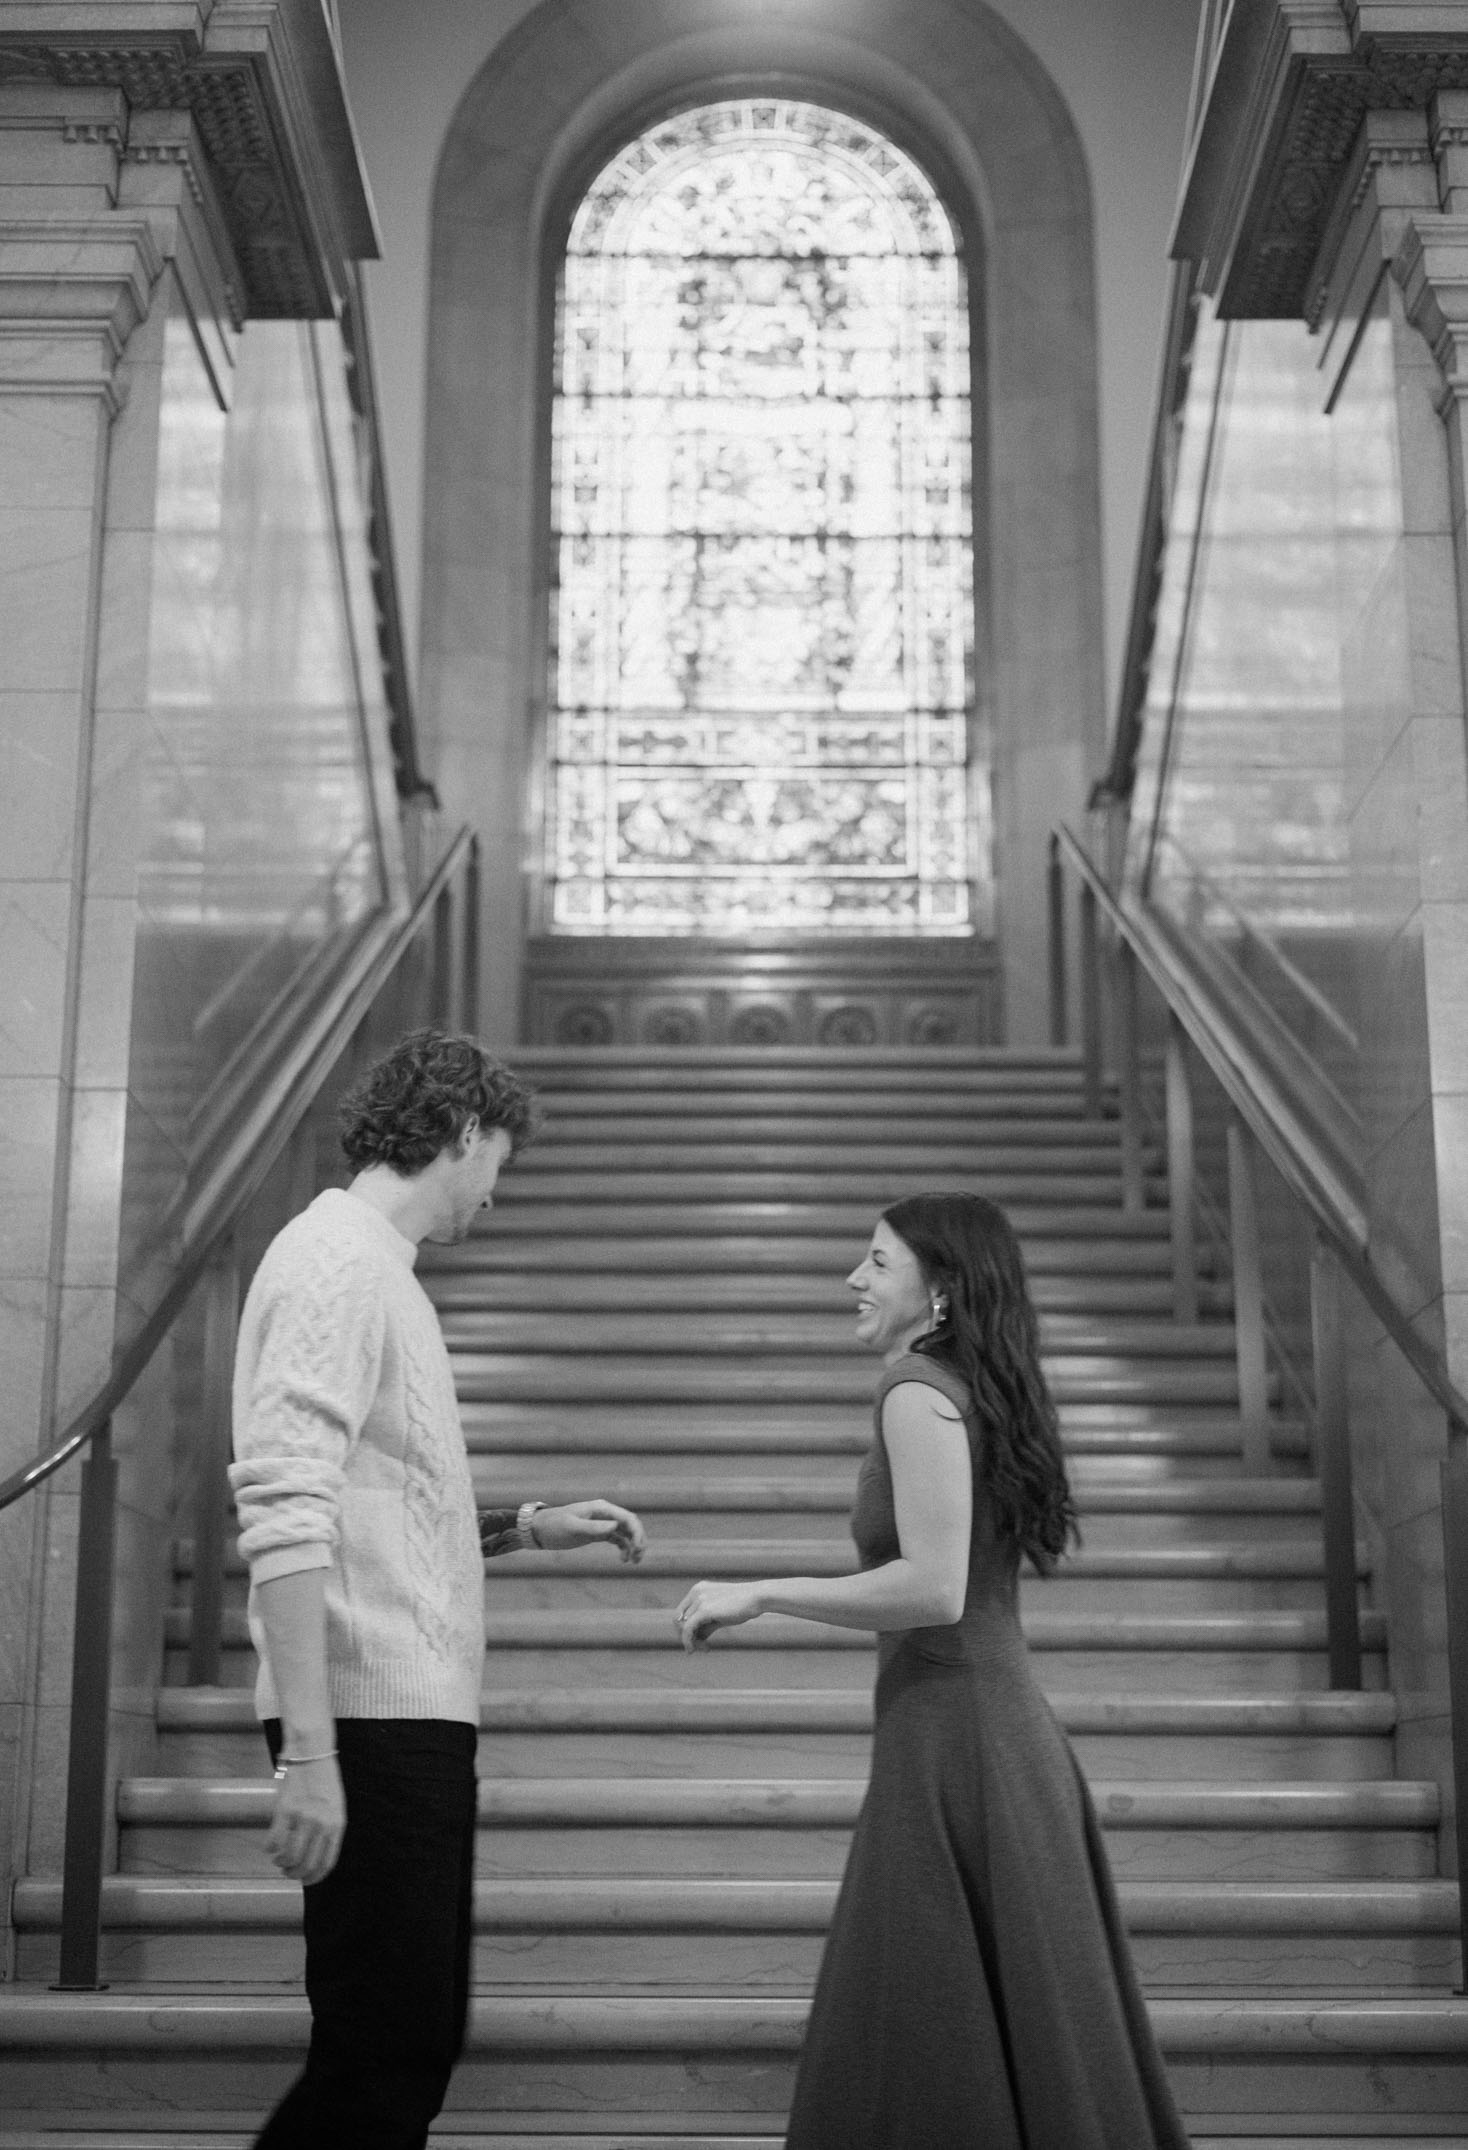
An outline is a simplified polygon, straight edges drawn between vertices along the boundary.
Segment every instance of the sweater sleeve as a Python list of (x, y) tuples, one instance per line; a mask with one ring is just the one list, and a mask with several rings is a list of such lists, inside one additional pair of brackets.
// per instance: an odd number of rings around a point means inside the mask
[(235, 1388), (234, 1461), (229, 1473), (241, 1525), (239, 1545), (256, 1584), (301, 1569), (329, 1565), (338, 1540), (340, 1492), (346, 1464), (379, 1386), (386, 1320), (382, 1282), (370, 1252), (317, 1243), (276, 1261), (242, 1324)]

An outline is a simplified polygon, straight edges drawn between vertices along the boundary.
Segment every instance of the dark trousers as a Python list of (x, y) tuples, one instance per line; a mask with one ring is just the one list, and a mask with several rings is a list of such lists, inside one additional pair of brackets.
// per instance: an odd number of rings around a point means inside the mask
[[(258, 2136), (256, 2150), (422, 2150), (463, 2044), (469, 1996), (476, 1799), (476, 1727), (449, 1721), (344, 1719), (335, 1726), (346, 1807), (346, 1829), (337, 1865), (324, 1880), (303, 1890), (307, 1993), (313, 2024), (306, 2067)], [(265, 1726), (273, 1761), (280, 1748), (279, 1721)]]

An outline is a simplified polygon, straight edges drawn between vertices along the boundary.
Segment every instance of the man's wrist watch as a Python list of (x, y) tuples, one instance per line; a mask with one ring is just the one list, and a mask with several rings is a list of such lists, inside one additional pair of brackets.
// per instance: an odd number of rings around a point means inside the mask
[(516, 1528), (522, 1539), (537, 1550), (544, 1550), (535, 1532), (533, 1522), (534, 1516), (546, 1507), (546, 1502), (539, 1500), (529, 1500), (522, 1503), (517, 1511)]

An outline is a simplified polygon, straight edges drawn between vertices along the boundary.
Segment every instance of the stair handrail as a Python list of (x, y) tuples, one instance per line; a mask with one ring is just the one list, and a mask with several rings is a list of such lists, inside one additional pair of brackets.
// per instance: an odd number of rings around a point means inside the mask
[[(1268, 1467), (1268, 1443), (1263, 1264), (1253, 1160), (1256, 1146), (1266, 1156), (1312, 1226), (1310, 1286), (1317, 1467), (1320, 1478), (1328, 1646), (1331, 1686), (1362, 1686), (1347, 1375), (1346, 1310), (1339, 1279), (1348, 1278), (1447, 1420), (1447, 1446), (1441, 1469), (1449, 1697), (1461, 1946), (1468, 1967), (1468, 1401), (1441, 1355), (1419, 1332), (1373, 1260), (1368, 1221), (1353, 1189), (1221, 997), (1181, 956), (1143, 902), (1113, 886), (1073, 832), (1061, 823), (1051, 834), (1051, 977), (1063, 990), (1065, 913), (1058, 886), (1063, 864), (1079, 876), (1084, 1094), (1091, 1115), (1102, 1112), (1100, 980), (1108, 970), (1115, 1006), (1124, 1202), (1138, 1210), (1144, 1199), (1136, 975), (1138, 967), (1164, 1003), (1168, 1024), (1164, 1069), (1175, 1310), (1179, 1319), (1197, 1319), (1192, 1097), (1184, 1041), (1190, 1043), (1226, 1097), (1229, 1223), (1242, 1432), (1246, 1467)], [(1112, 929), (1111, 959), (1104, 964), (1098, 918)]]
[[(240, 1279), (239, 1249), (246, 1209), (310, 1110), (324, 1082), (431, 917), (433, 1011), (473, 1029), (476, 1021), (479, 893), (478, 839), (466, 825), (452, 838), (415, 899), (375, 916), (355, 942), (322, 1005), (307, 1010), (242, 1107), (239, 1124), (160, 1227), (158, 1252), (178, 1233), (169, 1278), (139, 1329), (119, 1350), (111, 1373), (46, 1452), (0, 1484), (0, 1512), (37, 1489), (79, 1453), (83, 1456), (78, 1517), (58, 1990), (95, 1991), (99, 1986), (102, 1897), (106, 1840), (114, 1573), (119, 1466), (111, 1444), (113, 1418), (185, 1306), (198, 1291), (204, 1318), (204, 1397), (194, 1442), (196, 1516), (190, 1677), (217, 1683), (225, 1532), (223, 1479), (229, 1441), (228, 1399)], [(461, 873), (458, 992), (454, 991), (453, 883)]]
[(1062, 823), (1055, 831), (1056, 841), (1112, 926), (1123, 937), (1274, 1166), (1331, 1243), (1353, 1281), (1458, 1432), (1468, 1436), (1468, 1399), (1454, 1382), (1444, 1360), (1418, 1332), (1372, 1260), (1367, 1224), (1358, 1199), (1222, 1001), (1181, 960), (1135, 900), (1113, 891), (1075, 834)]
[(409, 910), (377, 919), (350, 955), (330, 1000), (310, 1013), (266, 1080), (255, 1091), (254, 1101), (199, 1188), (190, 1192), (182, 1210), (181, 1236), (172, 1275), (151, 1313), (118, 1355), (113, 1370), (49, 1450), (0, 1483), (0, 1512), (28, 1494), (84, 1449), (133, 1389), (184, 1303), (201, 1280), (214, 1247), (238, 1219), (362, 1019), (458, 871), (477, 851), (477, 838), (467, 824), (458, 831)]

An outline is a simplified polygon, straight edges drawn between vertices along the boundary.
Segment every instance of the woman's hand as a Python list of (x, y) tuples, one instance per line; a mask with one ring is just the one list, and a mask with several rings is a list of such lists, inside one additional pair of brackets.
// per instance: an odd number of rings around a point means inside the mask
[(624, 1562), (640, 1562), (646, 1547), (646, 1533), (640, 1520), (634, 1512), (602, 1499), (591, 1499), (538, 1510), (531, 1520), (534, 1537), (544, 1549), (556, 1551), (568, 1550), (607, 1541), (617, 1546)]
[(763, 1610), (757, 1584), (700, 1582), (687, 1593), (677, 1611), (678, 1631), (685, 1651), (706, 1647), (713, 1632), (720, 1628), (741, 1624), (760, 1616)]
[(289, 1766), (279, 1782), (273, 1815), (266, 1841), (267, 1852), (284, 1876), (307, 1886), (320, 1882), (333, 1869), (340, 1851), (346, 1820), (345, 1803), (337, 1760), (331, 1755)]

